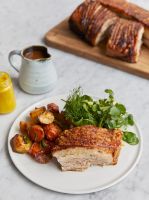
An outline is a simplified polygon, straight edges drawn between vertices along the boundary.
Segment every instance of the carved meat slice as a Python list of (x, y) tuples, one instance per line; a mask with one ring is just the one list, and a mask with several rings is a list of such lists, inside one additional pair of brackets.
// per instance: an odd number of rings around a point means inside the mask
[(63, 170), (65, 171), (69, 170), (70, 171), (81, 171), (93, 165), (101, 165), (99, 166), (108, 165), (112, 165), (117, 164), (118, 159), (121, 148), (122, 137), (122, 133), (120, 129), (114, 130), (109, 130), (104, 128), (100, 128), (90, 125), (84, 125), (86, 126), (77, 127), (67, 130), (64, 131), (56, 141), (56, 146), (53, 148), (52, 153), (53, 157), (55, 157)]
[(144, 28), (143, 25), (137, 22), (129, 21), (131, 20), (120, 19), (119, 22), (114, 25), (111, 29), (111, 35), (108, 41), (107, 46), (107, 55), (114, 57), (120, 58), (124, 60), (132, 63), (136, 63), (138, 60), (140, 54), (140, 50), (142, 42), (142, 37), (144, 32)]
[(144, 37), (145, 38), (144, 43), (149, 47), (148, 41), (149, 39), (149, 11), (142, 8), (137, 5), (134, 4), (126, 1), (127, 0), (98, 0), (100, 1), (102, 5), (106, 6), (106, 7), (120, 15), (120, 16), (135, 20), (143, 24), (145, 28)]
[(82, 37), (84, 37), (88, 42), (94, 46), (96, 45), (102, 40), (106, 37), (106, 33), (111, 25), (114, 24), (117, 19), (117, 15), (106, 8), (100, 4), (99, 0), (89, 0), (84, 2), (76, 8), (76, 9), (72, 14), (69, 19), (69, 25), (71, 29)]

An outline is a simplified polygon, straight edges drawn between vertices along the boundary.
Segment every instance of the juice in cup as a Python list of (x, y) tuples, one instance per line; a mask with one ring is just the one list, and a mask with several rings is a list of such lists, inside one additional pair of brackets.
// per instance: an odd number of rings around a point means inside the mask
[(14, 93), (13, 87), (10, 76), (5, 72), (1, 72), (0, 70), (0, 114), (3, 114), (11, 112), (15, 109), (16, 105), (16, 101)]

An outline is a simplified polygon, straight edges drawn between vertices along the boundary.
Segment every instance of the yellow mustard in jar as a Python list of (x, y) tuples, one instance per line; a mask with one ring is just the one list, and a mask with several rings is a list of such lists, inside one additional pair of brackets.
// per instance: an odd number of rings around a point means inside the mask
[(5, 72), (1, 72), (0, 70), (0, 114), (3, 114), (11, 112), (15, 109), (16, 105), (16, 101), (14, 93), (13, 87), (10, 76)]

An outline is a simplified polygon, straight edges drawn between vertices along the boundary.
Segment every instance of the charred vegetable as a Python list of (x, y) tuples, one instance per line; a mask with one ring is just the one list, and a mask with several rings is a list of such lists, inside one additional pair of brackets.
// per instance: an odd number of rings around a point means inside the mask
[(33, 159), (42, 164), (45, 164), (49, 162), (50, 158), (51, 158), (49, 154), (46, 154), (44, 150), (40, 144), (35, 142), (35, 144), (34, 142), (30, 149), (29, 153), (32, 157)]
[(32, 144), (30, 140), (26, 135), (16, 134), (11, 140), (11, 146), (13, 151), (19, 153), (27, 153), (29, 151)]
[(30, 137), (31, 141), (40, 142), (44, 137), (44, 133), (43, 128), (39, 125), (34, 125), (30, 127), (28, 131), (29, 139)]
[(28, 131), (31, 126), (35, 124), (31, 121), (20, 121), (20, 129), (21, 133), (23, 133), (27, 134)]
[(30, 112), (30, 116), (32, 120), (32, 121), (37, 122), (39, 115), (40, 115), (44, 112), (46, 111), (46, 107), (42, 106), (44, 107), (36, 108), (34, 108), (36, 109)]

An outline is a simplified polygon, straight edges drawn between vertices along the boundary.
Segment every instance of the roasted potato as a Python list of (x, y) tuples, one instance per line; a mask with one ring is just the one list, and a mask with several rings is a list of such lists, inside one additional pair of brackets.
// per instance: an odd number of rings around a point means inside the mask
[(43, 128), (39, 125), (33, 125), (29, 128), (28, 133), (28, 135), (31, 140), (31, 141), (36, 142), (40, 142), (44, 137), (44, 132)]
[(60, 134), (62, 131), (60, 127), (56, 124), (54, 123), (50, 123), (52, 124), (45, 125), (44, 124), (43, 129), (47, 139), (50, 141), (52, 141), (56, 139)]
[(55, 104), (55, 103), (51, 103), (47, 105), (47, 109), (53, 113), (59, 113), (59, 109), (58, 105)]
[(19, 123), (20, 127), (21, 134), (22, 133), (27, 133), (29, 128), (35, 123), (31, 121), (20, 121), (20, 125)]
[(38, 162), (42, 164), (48, 163), (50, 159), (50, 155), (47, 155), (43, 150), (42, 146), (38, 143), (35, 142), (35, 144), (34, 142), (30, 149), (29, 154)]
[(38, 121), (38, 116), (42, 114), (42, 113), (46, 111), (46, 107), (42, 106), (44, 107), (36, 108), (34, 108), (36, 109), (30, 112), (30, 116), (33, 121), (36, 122)]
[(45, 112), (38, 116), (39, 122), (43, 124), (49, 124), (53, 122), (54, 120), (54, 116), (52, 112), (46, 111)]
[(25, 135), (17, 134), (12, 138), (10, 143), (13, 151), (19, 153), (27, 153), (30, 149), (32, 144), (28, 137)]

